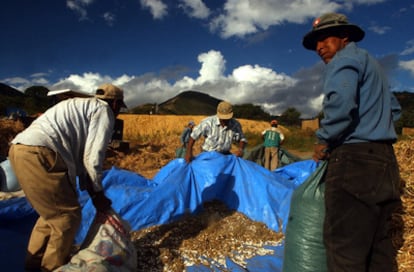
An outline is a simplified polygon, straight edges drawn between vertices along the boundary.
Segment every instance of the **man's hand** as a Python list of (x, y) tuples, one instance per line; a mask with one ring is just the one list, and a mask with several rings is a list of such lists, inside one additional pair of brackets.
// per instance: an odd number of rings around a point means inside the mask
[(315, 144), (314, 149), (314, 153), (312, 157), (314, 161), (318, 162), (320, 160), (325, 160), (329, 158), (328, 146), (325, 144)]
[(184, 158), (187, 163), (190, 163), (192, 161), (193, 157), (192, 153), (190, 152), (188, 152), (186, 153)]
[(239, 148), (235, 153), (236, 156), (239, 157), (243, 157), (244, 151), (243, 149)]

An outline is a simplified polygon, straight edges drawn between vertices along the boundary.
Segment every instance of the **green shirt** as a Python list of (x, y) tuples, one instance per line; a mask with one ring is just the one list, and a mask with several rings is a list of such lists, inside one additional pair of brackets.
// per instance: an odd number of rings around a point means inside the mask
[(280, 134), (280, 133), (274, 130), (267, 130), (264, 135), (264, 146), (267, 147), (279, 147), (281, 139)]

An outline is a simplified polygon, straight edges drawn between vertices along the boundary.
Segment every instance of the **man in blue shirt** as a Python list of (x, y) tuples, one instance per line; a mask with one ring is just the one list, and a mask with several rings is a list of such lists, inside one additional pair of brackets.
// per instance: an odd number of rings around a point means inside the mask
[(182, 145), (182, 147), (186, 148), (189, 141), (190, 136), (193, 129), (195, 125), (196, 124), (192, 121), (190, 121), (186, 127), (184, 129), (180, 137), (180, 141)]
[(398, 139), (393, 125), (401, 113), (401, 107), (389, 89), (387, 80), (376, 60), (365, 50), (357, 47), (355, 43), (363, 39), (365, 33), (359, 26), (349, 23), (345, 15), (334, 13), (328, 13), (315, 20), (311, 31), (303, 37), (303, 46), (307, 49), (315, 51), (326, 65), (323, 86), (323, 111), (324, 117), (321, 121), (321, 127), (316, 133), (318, 140), (316, 144), (313, 157), (315, 161), (328, 159), (328, 168), (325, 177), (325, 201), (326, 209), (324, 227), (324, 240), (329, 271), (396, 271), (396, 250), (393, 246), (390, 230), (392, 214), (401, 204), (399, 170), (392, 144)]
[(187, 126), (186, 125), (180, 137), (181, 146), (176, 149), (176, 158), (182, 158), (185, 156), (187, 147), (189, 140), (190, 136), (195, 125), (196, 124), (192, 121), (190, 121)]

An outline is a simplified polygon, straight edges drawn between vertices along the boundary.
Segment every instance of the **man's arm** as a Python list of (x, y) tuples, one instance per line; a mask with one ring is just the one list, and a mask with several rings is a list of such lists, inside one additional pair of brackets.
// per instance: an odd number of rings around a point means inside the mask
[(239, 147), (237, 151), (235, 153), (236, 156), (239, 157), (243, 157), (244, 151), (245, 145), (246, 147), (246, 142), (244, 140), (240, 140), (242, 141), (239, 141)]
[(185, 159), (187, 163), (191, 162), (191, 161), (193, 158), (193, 146), (195, 142), (195, 141), (190, 135), (189, 140), (186, 151), (185, 158)]

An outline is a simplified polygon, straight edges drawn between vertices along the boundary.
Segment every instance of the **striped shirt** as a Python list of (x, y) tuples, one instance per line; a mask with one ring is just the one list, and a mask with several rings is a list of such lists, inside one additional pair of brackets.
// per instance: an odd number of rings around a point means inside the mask
[(243, 141), (247, 143), (247, 140), (244, 135), (242, 129), (241, 124), (235, 119), (230, 119), (227, 126), (221, 126), (219, 118), (216, 115), (205, 118), (196, 126), (195, 126), (190, 136), (195, 140), (199, 139), (203, 135), (205, 139), (202, 147), (203, 151), (229, 152), (231, 148), (232, 143), (235, 142)]

